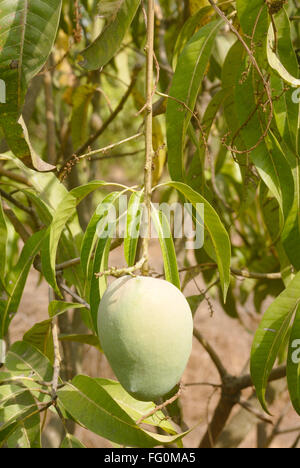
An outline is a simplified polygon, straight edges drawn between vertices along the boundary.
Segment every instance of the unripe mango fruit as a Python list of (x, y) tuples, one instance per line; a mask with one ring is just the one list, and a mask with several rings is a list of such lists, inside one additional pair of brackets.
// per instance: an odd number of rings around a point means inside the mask
[(113, 282), (107, 289), (101, 301), (98, 316), (98, 332), (102, 348), (116, 376), (125, 390), (135, 398), (144, 401), (155, 401), (172, 390), (180, 380), (189, 359), (192, 347), (193, 325), (192, 314), (188, 303), (183, 294), (172, 284), (164, 280), (141, 276), (135, 277), (125, 276)]

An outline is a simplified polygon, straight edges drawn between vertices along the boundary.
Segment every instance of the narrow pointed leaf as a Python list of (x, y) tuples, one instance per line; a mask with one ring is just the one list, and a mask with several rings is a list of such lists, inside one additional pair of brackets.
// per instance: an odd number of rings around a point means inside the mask
[(101, 385), (98, 384), (96, 380), (86, 376), (79, 375), (63, 388), (57, 391), (59, 400), (75, 420), (91, 431), (116, 443), (129, 446), (148, 448), (158, 445), (171, 443), (183, 437), (186, 433), (180, 434), (173, 436), (165, 436), (152, 433), (144, 430), (137, 426), (130, 416), (126, 413)]
[(181, 289), (179, 274), (175, 249), (169, 222), (165, 214), (161, 210), (157, 210), (153, 205), (151, 213), (155, 228), (157, 232), (163, 256), (165, 276), (165, 279), (176, 286), (179, 289)]
[(45, 236), (45, 231), (43, 230), (36, 233), (31, 237), (28, 240), (23, 248), (18, 262), (9, 276), (7, 283), (9, 294), (9, 298), (0, 305), (0, 327), (1, 325), (0, 336), (3, 337), (6, 335), (9, 324), (17, 312), (21, 299), (27, 278), (30, 269), (35, 257), (40, 249)]
[(199, 212), (199, 218), (195, 220), (198, 224), (201, 223), (200, 230), (203, 222), (208, 232), (213, 245), (216, 256), (220, 277), (224, 300), (225, 301), (230, 282), (231, 245), (229, 236), (221, 221), (219, 216), (212, 206), (207, 201), (203, 196), (196, 192), (188, 186), (180, 182), (167, 182), (166, 184), (176, 189), (183, 194), (198, 212), (197, 204), (204, 204), (204, 220), (202, 214)]
[(273, 367), (281, 345), (288, 331), (293, 315), (300, 300), (300, 273), (298, 273), (285, 290), (278, 296), (265, 313), (256, 333), (253, 341), (251, 353), (251, 374), (253, 382), (255, 386), (258, 398), (266, 412), (268, 412), (265, 396), (268, 379)]
[(293, 406), (296, 412), (300, 415), (300, 306), (298, 306), (295, 317), (290, 336), (288, 351), (287, 364), (287, 379), (290, 396)]
[(67, 449), (81, 449), (86, 448), (76, 437), (68, 433), (62, 442), (62, 443), (60, 448)]
[(113, 57), (120, 47), (124, 37), (135, 15), (141, 0), (117, 0), (115, 9), (112, 14), (107, 25), (92, 44), (79, 55), (83, 56), (84, 60), (81, 65), (88, 70), (95, 70), (100, 68), (107, 64)]
[(134, 192), (131, 196), (128, 205), (126, 225), (126, 231), (124, 241), (124, 252), (126, 261), (129, 267), (135, 265), (137, 247), (139, 238), (140, 226), (142, 215), (141, 200), (143, 195), (143, 191), (138, 192)]
[[(168, 100), (166, 117), (167, 133), (169, 171), (172, 179), (180, 181), (184, 180), (183, 167), (183, 158), (186, 134), (192, 115), (196, 101), (207, 67), (209, 61), (216, 36), (221, 26), (222, 21), (213, 21), (199, 30), (190, 40), (179, 57), (172, 84), (169, 94), (176, 99), (169, 98)], [(179, 102), (183, 102), (188, 108), (187, 108)]]
[(62, 0), (54, 0), (50, 2), (39, 0), (34, 1), (22, 0), (0, 0), (0, 77), (6, 84), (6, 102), (0, 107), (0, 125), (4, 132), (7, 143), (15, 154), (19, 158), (29, 167), (42, 171), (54, 170), (54, 167), (44, 162), (33, 153), (24, 134), (24, 128), (20, 116), (27, 88), (29, 82), (40, 70), (46, 62), (51, 51), (56, 35), (60, 17)]

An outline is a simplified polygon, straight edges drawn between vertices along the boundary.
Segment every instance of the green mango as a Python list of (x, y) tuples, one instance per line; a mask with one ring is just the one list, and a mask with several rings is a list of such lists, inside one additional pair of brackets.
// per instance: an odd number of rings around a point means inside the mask
[(136, 399), (144, 401), (155, 401), (172, 390), (180, 380), (189, 359), (192, 347), (193, 325), (192, 315), (189, 304), (180, 290), (170, 283), (164, 280), (147, 277), (135, 277), (125, 276), (114, 281), (107, 289), (101, 301), (98, 316), (98, 332), (102, 348), (116, 376), (126, 391)]

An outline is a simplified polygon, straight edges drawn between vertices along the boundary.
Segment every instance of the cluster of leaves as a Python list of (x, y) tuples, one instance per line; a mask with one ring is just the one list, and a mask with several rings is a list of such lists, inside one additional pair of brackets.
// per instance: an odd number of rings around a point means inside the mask
[[(57, 410), (63, 422), (70, 419), (117, 444), (147, 447), (181, 441), (185, 433), (180, 433), (158, 413), (145, 421), (168, 434), (160, 435), (140, 428), (134, 422), (155, 407), (153, 403), (141, 403), (128, 396), (117, 382), (77, 375), (68, 383), (61, 381), (54, 397), (51, 386), (55, 364), (51, 323), (69, 309), (79, 309), (88, 334), (62, 334), (59, 339), (88, 344), (102, 350), (96, 334), (97, 311), (106, 286), (106, 277), (94, 274), (108, 270), (110, 250), (115, 246), (110, 234), (115, 227), (107, 217), (108, 206), (117, 206), (120, 195), (129, 194), (124, 243), (124, 257), (129, 268), (135, 266), (139, 253), (139, 241), (135, 231), (140, 229), (144, 191), (141, 186), (130, 187), (98, 180), (99, 168), (83, 154), (99, 147), (99, 142), (112, 143), (117, 133), (121, 138), (136, 134), (143, 123), (143, 113), (135, 114), (144, 104), (144, 79), (137, 66), (144, 60), (145, 28), (143, 9), (139, 0), (98, 1), (94, 0), (44, 2), (0, 1), (0, 78), (6, 82), (6, 103), (0, 105), (0, 127), (4, 141), (0, 157), (1, 196), (0, 211), (0, 340), (7, 339), (11, 322), (17, 314), (28, 274), (34, 265), (59, 299), (49, 303), (49, 318), (26, 332), (22, 341), (11, 345), (5, 358), (5, 371), (0, 374), (0, 445), (40, 447), (40, 412)], [(300, 220), (299, 105), (294, 98), (295, 86), (300, 86), (298, 60), (295, 52), (300, 40), (299, 27), (289, 19), (298, 12), (292, 1), (274, 11), (272, 3), (261, 0), (221, 2), (218, 14), (209, 2), (188, 2), (161, 0), (156, 14), (155, 45), (158, 78), (155, 91), (161, 95), (153, 120), (153, 143), (155, 154), (153, 172), (154, 194), (162, 200), (186, 200), (193, 205), (195, 223), (199, 203), (204, 204), (205, 248), (193, 252), (198, 267), (185, 275), (183, 286), (208, 265), (213, 269), (202, 273), (204, 281), (218, 285), (223, 310), (231, 317), (239, 320), (239, 310), (250, 298), (259, 314), (267, 296), (277, 297), (265, 314), (255, 335), (251, 356), (251, 371), (258, 397), (266, 411), (265, 393), (269, 376), (278, 356), (287, 360), (288, 386), (294, 408), (300, 415), (300, 395), (299, 364), (292, 359), (294, 341), (300, 338)], [(171, 227), (163, 212), (152, 206), (152, 216), (163, 255), (165, 278), (180, 288), (179, 259), (188, 270), (190, 266), (182, 251), (182, 243), (172, 240)], [(33, 91), (44, 78), (45, 67), (53, 78), (54, 134), (49, 121), (49, 102)], [(236, 285), (232, 268), (253, 271), (260, 275)], [(134, 172), (123, 167), (129, 178), (141, 183), (141, 161), (133, 163)], [(73, 289), (80, 300), (75, 303), (65, 302), (64, 287)], [(144, 153), (138, 138), (127, 144), (128, 153)], [(80, 442), (68, 433), (61, 447), (81, 446)], [(101, 164), (101, 179), (118, 155), (113, 148), (110, 162)], [(202, 294), (188, 298), (195, 311), (206, 296)], [(50, 134), (54, 140), (54, 160), (43, 140)], [(116, 118), (125, 104), (126, 118)], [(280, 270), (281, 276), (275, 280), (269, 275)], [(123, 96), (124, 79), (129, 91)], [(25, 244), (19, 253), (20, 238)]]

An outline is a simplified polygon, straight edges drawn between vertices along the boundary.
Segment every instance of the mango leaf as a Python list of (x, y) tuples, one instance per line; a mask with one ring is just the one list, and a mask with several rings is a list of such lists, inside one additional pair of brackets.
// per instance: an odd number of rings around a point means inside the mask
[(289, 84), (294, 87), (300, 87), (300, 79), (291, 75), (281, 62), (280, 60), (274, 51), (274, 45), (275, 37), (274, 30), (272, 22), (269, 27), (267, 41), (267, 55), (269, 64), (278, 74), (283, 80)]
[(300, 415), (300, 305), (296, 312), (295, 317), (290, 336), (289, 342), (287, 362), (287, 379), (290, 396), (293, 406), (296, 412)]
[(116, 443), (129, 446), (148, 448), (163, 444), (168, 444), (182, 438), (187, 433), (178, 434), (174, 436), (167, 436), (155, 434), (142, 429), (136, 425), (134, 421), (96, 380), (86, 376), (78, 375), (71, 382), (57, 392), (59, 400), (75, 420), (91, 431)]
[(22, 161), (15, 156), (10, 152), (0, 155), (0, 159), (8, 161), (16, 167), (25, 175), (27, 179), (36, 191), (41, 200), (46, 204), (52, 216), (53, 210), (57, 209), (62, 200), (67, 194), (68, 192), (64, 185), (60, 183), (57, 177), (52, 173), (40, 173), (36, 171), (32, 170), (23, 164)]
[(16, 403), (12, 405), (6, 406), (0, 409), (0, 421), (4, 423), (0, 427), (0, 449), (6, 441), (9, 448), (40, 448), (40, 419), (37, 406), (34, 399), (29, 392), (23, 394), (16, 397)]
[(30, 391), (26, 388), (23, 388), (13, 383), (7, 383), (9, 384), (4, 384), (0, 386), (0, 408), (1, 408), (8, 405), (6, 404), (10, 402), (10, 400), (14, 400), (17, 396), (25, 392), (26, 392)]
[(163, 211), (156, 209), (153, 204), (151, 214), (154, 225), (157, 232), (163, 256), (165, 276), (165, 279), (176, 286), (179, 289), (181, 289), (180, 281), (177, 262), (176, 254), (171, 231), (169, 221)]
[[(216, 36), (222, 24), (222, 21), (213, 21), (202, 28), (192, 37), (183, 50), (179, 58), (169, 94), (176, 99), (168, 98), (166, 118), (169, 171), (172, 179), (180, 181), (184, 180), (183, 169), (183, 157), (186, 133), (190, 122), (198, 94), (205, 74), (212, 50)], [(187, 108), (179, 102), (183, 102), (188, 108)]]
[[(137, 400), (127, 393), (120, 383), (114, 380), (99, 378), (94, 379), (120, 406), (133, 420), (137, 421), (143, 416), (155, 409), (155, 404), (152, 402), (144, 402)], [(176, 432), (171, 422), (167, 420), (162, 412), (158, 411), (153, 415), (143, 420), (143, 423), (159, 427), (171, 434), (175, 434)]]
[(110, 17), (107, 25), (96, 39), (90, 46), (79, 54), (85, 59), (81, 64), (83, 67), (89, 70), (95, 70), (100, 68), (107, 64), (113, 57), (120, 47), (124, 37), (136, 13), (140, 3), (140, 0), (119, 0), (114, 3), (114, 8)]
[(266, 49), (265, 45), (266, 41), (266, 32), (269, 23), (267, 3), (263, 0), (253, 0), (250, 2), (246, 0), (237, 0), (236, 5), (240, 24), (244, 33), (244, 40), (255, 49), (256, 58), (261, 66), (266, 59)]
[(210, 17), (213, 11), (211, 6), (206, 6), (202, 8), (196, 13), (187, 19), (180, 31), (177, 37), (174, 49), (173, 56), (172, 65), (175, 70), (177, 64), (178, 58), (183, 49), (186, 44), (194, 34), (201, 24)]
[[(230, 238), (217, 213), (214, 209), (203, 196), (196, 192), (188, 186), (180, 182), (166, 182), (166, 185), (173, 187), (185, 196), (189, 202), (193, 205), (200, 217), (197, 217), (196, 222), (201, 224), (200, 229), (203, 222), (212, 242), (215, 253), (219, 271), (224, 301), (226, 300), (227, 293), (230, 283), (230, 273), (231, 249)], [(199, 211), (197, 204), (204, 204), (204, 220), (202, 219), (202, 215)]]
[(23, 341), (20, 341), (13, 344), (10, 348), (7, 354), (5, 364), (7, 370), (14, 373), (14, 375), (19, 375), (30, 376), (39, 380), (50, 382), (53, 376), (53, 369), (48, 359), (36, 348), (30, 344)]
[(196, 295), (190, 296), (186, 298), (190, 306), (192, 313), (193, 317), (194, 317), (200, 305), (204, 300), (205, 298), (203, 294), (199, 295)]
[(295, 190), (294, 195), (294, 202), (291, 210), (287, 218), (282, 234), (282, 242), (287, 255), (292, 265), (298, 270), (300, 270), (300, 251), (299, 247), (300, 239), (300, 219), (299, 215), (300, 211), (300, 164), (298, 160), (294, 171)]
[[(33, 415), (23, 420), (23, 418), (18, 419), (16, 428), (10, 435), (7, 439), (7, 444), (8, 448), (41, 448), (41, 439), (40, 422), (40, 418), (39, 414), (33, 414)], [(16, 404), (20, 409), (28, 407), (33, 409), (34, 407), (34, 411), (31, 410), (31, 413), (37, 410), (33, 396), (27, 391), (15, 396), (15, 405), (12, 406), (16, 409)], [(9, 406), (6, 406), (7, 410), (9, 410)]]
[(86, 84), (78, 87), (74, 92), (72, 96), (72, 102), (71, 129), (72, 141), (75, 148), (79, 148), (86, 140), (88, 135), (88, 126), (89, 122), (88, 117), (88, 110), (93, 96), (95, 92), (95, 87), (91, 85)]
[(102, 231), (107, 225), (110, 211), (114, 206), (115, 203), (123, 192), (113, 192), (104, 198), (102, 202), (98, 205), (88, 225), (82, 242), (80, 258), (81, 258), (81, 264), (85, 277), (87, 277), (92, 253), (99, 235), (102, 235)]
[(128, 205), (126, 225), (126, 229), (124, 241), (124, 252), (126, 261), (129, 267), (135, 265), (136, 254), (139, 236), (142, 213), (141, 200), (143, 195), (143, 191), (138, 192), (134, 192), (131, 196)]
[(62, 440), (61, 447), (59, 448), (70, 449), (79, 449), (86, 448), (76, 437), (70, 434), (67, 434), (63, 441)]
[[(187, 177), (187, 182), (192, 188), (200, 193), (204, 192), (205, 179), (204, 172), (206, 149), (206, 145), (210, 132), (218, 111), (228, 97), (228, 90), (221, 89), (213, 96), (206, 109), (201, 123), (202, 127), (202, 132), (200, 132), (200, 141), (196, 143), (192, 135), (192, 141), (196, 144), (197, 150), (190, 165)], [(190, 124), (189, 131), (193, 134), (195, 133)], [(200, 165), (201, 174), (199, 174), (199, 167)], [(195, 161), (196, 157), (200, 161)], [(200, 184), (198, 183), (200, 178)]]
[(96, 348), (100, 351), (102, 352), (102, 349), (98, 337), (94, 335), (80, 334), (60, 334), (59, 336), (59, 340), (62, 341), (68, 341), (80, 343), (85, 344), (87, 344)]
[(6, 103), (2, 104), (0, 110), (0, 124), (8, 144), (17, 157), (21, 159), (26, 166), (42, 171), (49, 171), (55, 168), (44, 162), (32, 152), (26, 137), (26, 130), (20, 116), (28, 83), (41, 69), (46, 62), (52, 48), (56, 35), (60, 17), (62, 0), (53, 0), (52, 4), (41, 1), (31, 2), (24, 0), (13, 0), (9, 2), (0, 0), (0, 77), (6, 84)]
[[(276, 73), (271, 73), (271, 85), (274, 95), (274, 114), (278, 130), (283, 139), (285, 144), (290, 146), (296, 154), (298, 151), (297, 144), (298, 140), (299, 124), (299, 104), (293, 98), (294, 89), (285, 90), (286, 85), (283, 79)], [(295, 77), (299, 77), (299, 69), (297, 57), (293, 46), (291, 25), (287, 11), (283, 8), (279, 13), (274, 16), (274, 21), (276, 26), (277, 46), (277, 55), (284, 67)], [(293, 162), (291, 167), (294, 167)]]
[(48, 312), (50, 318), (52, 318), (63, 313), (68, 310), (73, 309), (81, 309), (86, 307), (82, 304), (78, 303), (59, 301), (55, 300), (49, 303)]
[(108, 231), (107, 237), (99, 239), (98, 243), (96, 248), (95, 255), (92, 267), (92, 274), (90, 288), (90, 309), (92, 321), (94, 327), (94, 331), (97, 331), (97, 323), (98, 311), (101, 298), (106, 288), (107, 280), (106, 282), (106, 277), (97, 278), (95, 274), (107, 270), (109, 251), (110, 251), (111, 239)]
[(25, 333), (22, 340), (32, 345), (39, 349), (53, 364), (54, 356), (53, 339), (52, 335), (51, 324), (52, 319), (49, 319), (44, 321), (36, 323), (32, 328)]
[(17, 264), (9, 275), (7, 282), (7, 285), (9, 296), (7, 300), (0, 303), (0, 337), (4, 337), (7, 332), (9, 324), (17, 312), (23, 292), (28, 274), (35, 257), (40, 249), (45, 236), (45, 229), (34, 234), (28, 240), (24, 246)]
[(1, 260), (0, 265), (0, 287), (1, 285), (5, 286), (5, 279), (4, 281), (5, 275), (6, 258), (7, 238), (7, 227), (2, 206), (2, 201), (0, 196), (0, 256)]
[[(251, 157), (262, 179), (277, 200), (281, 209), (282, 214), (285, 220), (292, 206), (294, 195), (294, 183), (291, 168), (275, 136), (271, 134), (258, 144), (263, 133), (263, 130), (266, 125), (265, 119), (261, 119), (258, 112), (254, 112), (257, 106), (255, 98), (254, 80), (257, 75), (254, 71), (254, 76), (251, 72), (248, 77), (241, 82), (239, 77), (236, 84), (235, 91), (235, 99), (236, 111), (242, 128), (240, 133), (246, 145), (250, 148), (254, 148), (251, 152)], [(241, 73), (245, 70), (246, 64), (245, 61), (241, 67)]]
[(298, 273), (288, 286), (275, 300), (267, 310), (257, 330), (252, 345), (250, 369), (251, 367), (251, 376), (256, 389), (257, 396), (264, 410), (268, 412), (265, 396), (268, 379), (271, 372), (282, 343), (287, 333), (293, 316), (300, 300), (300, 273)]
[(63, 231), (68, 221), (72, 215), (75, 215), (77, 206), (86, 196), (100, 187), (108, 184), (102, 181), (94, 181), (76, 188), (70, 191), (62, 200), (54, 214), (52, 222), (48, 230), (47, 236), (43, 244), (41, 255), (43, 273), (47, 281), (59, 297), (61, 297), (61, 293), (58, 287), (56, 279), (56, 271), (55, 266), (58, 244)]

